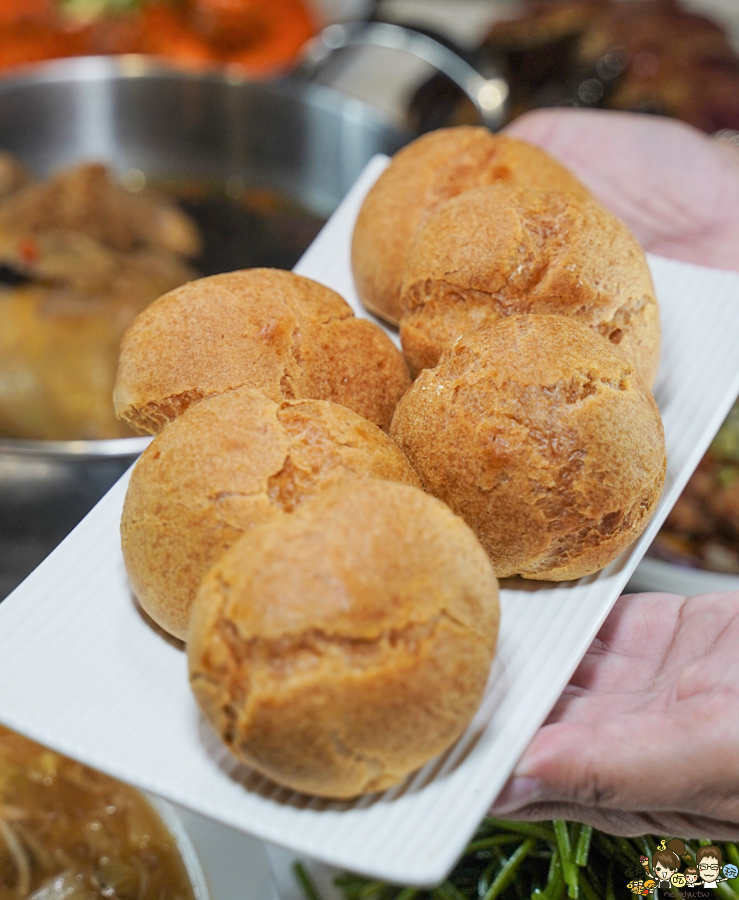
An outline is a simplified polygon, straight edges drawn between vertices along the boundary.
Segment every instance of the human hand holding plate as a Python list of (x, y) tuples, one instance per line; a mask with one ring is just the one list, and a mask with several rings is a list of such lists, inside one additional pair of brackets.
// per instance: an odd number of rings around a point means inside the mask
[(630, 836), (653, 832), (734, 841), (739, 835), (739, 776), (733, 763), (739, 750), (739, 670), (735, 650), (739, 634), (739, 593), (712, 594), (691, 598), (656, 593), (626, 596), (618, 601), (551, 714), (518, 763), (515, 774), (495, 804), (496, 813), (529, 820), (560, 818), (585, 822), (612, 833)]
[(678, 260), (729, 270), (739, 271), (739, 151), (725, 142), (713, 140), (693, 127), (667, 118), (599, 110), (541, 110), (519, 117), (505, 133), (543, 148), (576, 174), (603, 205), (626, 223), (647, 251)]

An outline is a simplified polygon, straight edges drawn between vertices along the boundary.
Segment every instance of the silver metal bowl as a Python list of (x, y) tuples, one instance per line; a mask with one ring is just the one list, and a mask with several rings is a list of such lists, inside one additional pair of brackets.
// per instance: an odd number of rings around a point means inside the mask
[[(367, 161), (376, 153), (393, 153), (411, 137), (392, 126), (367, 104), (322, 86), (299, 80), (268, 83), (251, 82), (229, 69), (192, 73), (171, 69), (139, 56), (69, 59), (27, 68), (0, 82), (0, 148), (15, 153), (40, 176), (83, 160), (102, 160), (118, 171), (137, 169), (158, 179), (193, 178), (223, 184), (234, 178), (241, 184), (274, 188), (320, 217), (327, 217), (349, 189)], [(22, 580), (56, 545), (133, 462), (149, 439), (133, 438), (120, 440), (57, 442), (0, 439), (0, 599)]]

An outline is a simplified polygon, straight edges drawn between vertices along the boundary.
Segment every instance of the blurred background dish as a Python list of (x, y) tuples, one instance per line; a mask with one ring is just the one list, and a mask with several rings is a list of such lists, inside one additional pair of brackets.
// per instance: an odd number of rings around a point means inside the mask
[(273, 75), (288, 69), (304, 42), (317, 30), (313, 14), (302, 0), (246, 0), (184, 0), (174, 3), (163, 0), (0, 0), (0, 69), (53, 58), (107, 54), (150, 54), (190, 67), (221, 63), (231, 64), (252, 77)]
[(714, 21), (687, 8), (677, 0), (556, 0), (548, 2), (534, 1), (526, 3), (521, 18), (493, 26), (480, 49), (482, 54), (497, 54), (505, 58), (505, 68), (512, 87), (511, 115), (540, 106), (583, 106), (662, 114), (679, 118), (706, 132), (739, 128), (739, 59), (726, 31)]
[(145, 798), (139, 791), (0, 726), (0, 900), (143, 900), (147, 897), (166, 897), (175, 900), (209, 900), (208, 886), (193, 845), (172, 807), (160, 800)]
[[(205, 274), (258, 265), (291, 268), (372, 155), (393, 152), (408, 139), (408, 134), (387, 124), (380, 113), (355, 99), (317, 85), (295, 81), (260, 83), (218, 72), (177, 72), (139, 57), (64, 59), (24, 70), (0, 81), (0, 146), (40, 179), (84, 161), (106, 164), (111, 174), (90, 166), (16, 192), (36, 190), (47, 199), (59, 199), (59, 182), (95, 181), (100, 193), (124, 200), (126, 192), (109, 179), (116, 177), (132, 196), (152, 184), (169, 191), (196, 224), (202, 248), (177, 265), (174, 280), (185, 280), (190, 269)], [(35, 425), (25, 434), (10, 425), (0, 437), (0, 596), (5, 596), (56, 545), (137, 457), (147, 438), (87, 439), (90, 434), (50, 433), (66, 440), (39, 440)], [(19, 319), (35, 308), (48, 331), (49, 304), (40, 297), (41, 285), (32, 283), (37, 272), (15, 252), (25, 238), (49, 240), (48, 221), (59, 223), (59, 214), (46, 209), (44, 223), (7, 241), (6, 279), (26, 282), (6, 287), (1, 299), (21, 307)], [(31, 350), (53, 377), (57, 363), (31, 341)], [(103, 254), (87, 233), (82, 242), (86, 253)], [(61, 304), (64, 321), (76, 314), (83, 327), (80, 309)], [(161, 200), (160, 208), (172, 212), (171, 200)], [(10, 329), (4, 328), (1, 343), (10, 342)], [(32, 196), (25, 205), (28, 226)]]
[(197, 276), (189, 260), (201, 252), (201, 238), (194, 221), (167, 198), (149, 191), (129, 192), (100, 163), (86, 163), (56, 173), (47, 180), (34, 180), (11, 153), (0, 156), (0, 169), (14, 174), (0, 200), (0, 436), (42, 440), (92, 440), (129, 436), (132, 432), (116, 419), (111, 402), (120, 339), (139, 311), (162, 294)]
[(633, 590), (662, 590), (690, 595), (719, 591), (739, 591), (739, 401), (732, 409), (650, 548), (631, 580), (629, 587)]
[(650, 556), (685, 567), (715, 571), (734, 576), (739, 584), (739, 402), (728, 416), (669, 516), (658, 537), (649, 549)]
[[(603, 108), (662, 114), (679, 118), (709, 133), (739, 129), (739, 6), (729, 0), (499, 0), (485, 3), (463, 0), (457, 5), (441, 2), (415, 3), (410, 0), (382, 0), (370, 10), (370, 16), (438, 33), (483, 74), (494, 68), (506, 79), (510, 89), (509, 120), (533, 108), (564, 106)], [(403, 118), (413, 129), (426, 130), (446, 124), (468, 124), (475, 121), (475, 110), (448, 78), (417, 66), (405, 74), (405, 84), (395, 86), (396, 101), (401, 101)], [(345, 72), (331, 74), (367, 95), (358, 84), (372, 67), (357, 57), (344, 60)], [(453, 6), (456, 21), (450, 21)]]
[(134, 789), (0, 726), (0, 899), (21, 900), (31, 896), (41, 900), (93, 900), (104, 897), (108, 900), (147, 900), (153, 898), (175, 900), (277, 900), (267, 858), (261, 842)]

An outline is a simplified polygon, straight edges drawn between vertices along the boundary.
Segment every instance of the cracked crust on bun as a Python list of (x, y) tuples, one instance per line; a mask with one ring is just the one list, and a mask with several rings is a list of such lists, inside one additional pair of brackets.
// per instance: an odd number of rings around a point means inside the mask
[(531, 579), (559, 581), (580, 578), (604, 567), (641, 534), (654, 512), (664, 484), (666, 460), (663, 428), (655, 401), (633, 365), (604, 338), (572, 318), (558, 316), (510, 316), (466, 334), (444, 353), (437, 368), (424, 370), (398, 406), (390, 432), (406, 455), (426, 490), (444, 501), (469, 524), (487, 551), (498, 578), (519, 575)]
[(285, 401), (279, 405), (253, 389), (243, 388), (201, 402), (163, 429), (138, 460), (129, 483), (121, 521), (122, 550), (129, 579), (140, 605), (156, 623), (174, 636), (184, 639), (192, 600), (207, 569), (243, 532), (291, 512), (319, 491), (348, 479), (374, 478), (396, 480), (418, 486), (418, 481), (398, 447), (380, 429), (347, 408), (325, 401)]
[(347, 798), (388, 788), (447, 748), (466, 728), (480, 703), (493, 659), (499, 620), (498, 586), (489, 561), (470, 529), (441, 502), (408, 485), (369, 480), (327, 490), (291, 515), (248, 533), (229, 549), (204, 579), (194, 606), (187, 644), (191, 686), (205, 717), (237, 758), (266, 776), (295, 790), (326, 797)]
[(629, 359), (651, 389), (656, 376), (660, 347), (659, 311), (650, 272), (641, 246), (624, 224), (590, 197), (559, 191), (533, 191), (507, 184), (468, 191), (440, 206), (419, 231), (406, 263), (402, 294), (401, 341), (412, 372), (436, 366), (443, 351), (465, 333), (487, 322), (515, 314), (552, 314), (573, 316), (605, 337)]
[(258, 389), (274, 401), (298, 399), (325, 399), (349, 408), (387, 430), (396, 404), (410, 383), (406, 362), (386, 334), (376, 324), (355, 317), (350, 307), (337, 293), (310, 279), (277, 269), (250, 269), (198, 279), (162, 296), (142, 312), (123, 336), (114, 395), (116, 414), (139, 432), (155, 434), (192, 404), (243, 385)]
[(494, 135), (485, 128), (463, 126), (436, 130), (420, 137), (399, 151), (368, 194), (359, 213), (352, 239), (352, 266), (358, 294), (367, 309), (394, 325), (399, 323), (402, 311), (400, 295), (406, 261), (417, 232), (426, 219), (439, 205), (464, 192), (479, 187), (502, 183), (526, 186), (536, 189), (565, 190), (582, 195), (588, 195), (586, 188), (562, 165), (542, 150), (505, 135)]

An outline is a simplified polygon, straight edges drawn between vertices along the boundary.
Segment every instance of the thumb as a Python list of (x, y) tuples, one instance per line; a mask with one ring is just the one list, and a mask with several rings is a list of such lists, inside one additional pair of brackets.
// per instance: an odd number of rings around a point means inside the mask
[(506, 813), (533, 803), (550, 802), (567, 803), (618, 810), (668, 810), (716, 813), (734, 818), (727, 805), (735, 806), (734, 815), (739, 814), (739, 801), (731, 799), (731, 793), (736, 794), (735, 764), (730, 763), (739, 751), (736, 739), (717, 732), (716, 721), (704, 720), (701, 728), (692, 716), (692, 729), (683, 716), (634, 714), (620, 716), (590, 724), (558, 723), (543, 727), (530, 745), (494, 806), (495, 813)]

